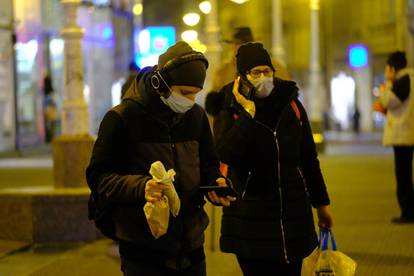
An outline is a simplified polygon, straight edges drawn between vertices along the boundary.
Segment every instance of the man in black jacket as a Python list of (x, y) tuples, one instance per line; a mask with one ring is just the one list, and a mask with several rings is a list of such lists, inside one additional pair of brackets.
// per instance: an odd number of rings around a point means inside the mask
[[(87, 170), (87, 181), (98, 206), (106, 206), (114, 223), (116, 240), (118, 239), (124, 275), (205, 275), (205, 258), (203, 249), (204, 233), (209, 221), (203, 207), (205, 202), (199, 190), (200, 185), (225, 184), (225, 180), (220, 176), (218, 159), (214, 149), (209, 125), (204, 110), (194, 103), (195, 96), (203, 87), (208, 63), (203, 54), (196, 52), (185, 42), (178, 42), (159, 58), (158, 66), (142, 69), (124, 96), (122, 103), (108, 112), (101, 123), (90, 164)], [(156, 240), (152, 235), (144, 214), (143, 207), (147, 201), (154, 202), (160, 199), (169, 186), (154, 181), (149, 174), (150, 165), (156, 161), (161, 161), (167, 170), (173, 168), (176, 173), (174, 184), (182, 206), (177, 217), (170, 216), (168, 232)], [(209, 200), (216, 204), (228, 206), (234, 198), (219, 198), (214, 193), (209, 195)]]
[[(321, 228), (332, 228), (332, 217), (329, 207), (329, 198), (321, 172), (309, 123), (305, 110), (297, 98), (298, 89), (295, 83), (274, 77), (274, 69), (269, 55), (261, 43), (247, 43), (240, 47), (236, 56), (239, 78), (232, 83), (224, 87), (218, 95), (206, 98), (206, 110), (214, 115), (214, 135), (217, 149), (221, 161), (228, 165), (228, 176), (241, 196), (236, 202), (223, 210), (220, 244), (222, 251), (236, 254), (239, 263), (244, 275), (265, 275), (300, 276), (301, 272), (302, 259), (310, 254), (317, 246), (317, 242), (312, 213), (312, 206), (316, 208)], [(240, 85), (245, 86), (239, 90)]]

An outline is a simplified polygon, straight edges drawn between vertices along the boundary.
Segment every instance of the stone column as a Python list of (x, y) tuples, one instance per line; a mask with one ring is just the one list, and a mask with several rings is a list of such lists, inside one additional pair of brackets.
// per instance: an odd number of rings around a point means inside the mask
[(64, 26), (62, 33), (65, 43), (64, 55), (65, 59), (64, 68), (64, 94), (62, 118), (62, 135), (53, 141), (54, 177), (56, 187), (77, 187), (86, 185), (85, 174), (85, 170), (89, 160), (93, 143), (93, 138), (89, 135), (88, 118), (88, 108), (84, 99), (84, 81), (82, 51), (82, 39), (84, 31), (77, 23), (77, 10), (82, 0), (63, 0), (62, 3), (64, 7)]
[(371, 96), (372, 94), (372, 72), (370, 66), (356, 69), (354, 71), (354, 75), (356, 87), (355, 96), (356, 104), (360, 113), (360, 130), (364, 132), (370, 132), (373, 130), (372, 111), (371, 112), (372, 100)]
[(283, 31), (282, 8), (282, 0), (272, 0), (272, 24), (273, 22), (272, 31), (272, 53), (274, 58), (280, 63), (284, 66), (286, 66), (285, 57), (285, 52), (283, 44)]
[[(407, 33), (407, 49), (413, 49), (414, 47), (414, 2), (409, 2), (406, 7), (407, 13)], [(414, 56), (412, 52), (413, 51), (407, 51), (407, 55), (408, 63), (410, 64), (414, 64)]]
[(319, 22), (319, 0), (310, 0), (310, 74), (308, 94), (306, 98), (309, 105), (310, 119), (315, 140), (319, 150), (323, 150), (323, 129), (322, 114), (325, 102), (325, 89), (323, 81), (320, 63)]
[(139, 45), (135, 45), (135, 34), (138, 35), (138, 34), (143, 28), (143, 11), (144, 7), (143, 4), (143, 0), (134, 0), (133, 13), (133, 29), (132, 33), (133, 37), (132, 39), (133, 43), (133, 50), (134, 60), (136, 55), (137, 55), (139, 51), (136, 47)]
[[(134, 27), (140, 29), (143, 27), (143, 11), (142, 9), (140, 14), (138, 11), (133, 11), (133, 16), (134, 14), (133, 21)], [(135, 9), (135, 5), (139, 6), (143, 9), (143, 0), (134, 0), (134, 7)]]
[(204, 100), (207, 93), (211, 91), (214, 75), (221, 63), (221, 56), (220, 33), (220, 28), (218, 23), (217, 8), (217, 0), (210, 0), (211, 5), (211, 9), (210, 13), (206, 14), (205, 32), (206, 34), (206, 44), (207, 48), (206, 55), (208, 59), (209, 63), (209, 68), (208, 68), (204, 87), (203, 92), (198, 95), (196, 101), (202, 105), (204, 105)]

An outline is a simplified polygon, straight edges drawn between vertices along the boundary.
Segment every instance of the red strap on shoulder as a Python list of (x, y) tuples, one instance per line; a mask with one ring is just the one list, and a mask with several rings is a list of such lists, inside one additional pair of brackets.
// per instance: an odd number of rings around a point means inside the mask
[(220, 171), (223, 176), (226, 177), (228, 176), (228, 165), (224, 163), (220, 162)]
[(300, 123), (301, 126), (302, 124), (301, 117), (299, 108), (298, 107), (295, 101), (293, 99), (290, 103), (291, 106), (293, 110), (294, 111), (297, 118)]

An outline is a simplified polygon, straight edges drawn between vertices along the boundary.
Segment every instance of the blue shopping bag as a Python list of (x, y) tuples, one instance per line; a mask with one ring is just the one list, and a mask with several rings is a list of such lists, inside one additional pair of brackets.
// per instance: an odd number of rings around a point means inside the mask
[[(302, 276), (352, 276), (355, 274), (356, 266), (356, 262), (348, 256), (341, 252), (337, 250), (337, 246), (334, 237), (333, 232), (330, 230), (321, 229), (319, 232), (319, 246), (307, 257), (303, 260), (302, 269)], [(331, 245), (331, 248), (329, 248), (329, 241)]]

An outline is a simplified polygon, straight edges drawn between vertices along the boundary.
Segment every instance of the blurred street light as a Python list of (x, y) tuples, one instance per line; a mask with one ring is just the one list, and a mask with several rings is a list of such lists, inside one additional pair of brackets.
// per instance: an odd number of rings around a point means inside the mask
[(230, 0), (233, 2), (238, 4), (242, 4), (248, 1), (249, 0)]
[(318, 10), (320, 9), (320, 5), (319, 0), (310, 0), (310, 6), (311, 10)]
[(132, 10), (134, 15), (138, 16), (142, 14), (143, 12), (143, 4), (141, 3), (137, 3), (133, 5), (133, 10)]
[(202, 13), (207, 14), (209, 14), (211, 11), (211, 7), (212, 9), (210, 1), (204, 1), (199, 4), (199, 7)]
[(200, 20), (200, 15), (196, 13), (188, 13), (184, 15), (183, 18), (184, 23), (189, 26), (194, 26), (198, 24)]
[(185, 42), (190, 43), (196, 41), (198, 39), (198, 35), (197, 31), (193, 30), (186, 30), (181, 35), (181, 37)]

